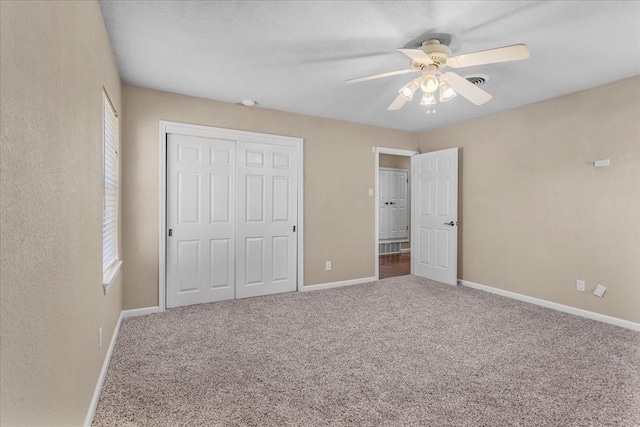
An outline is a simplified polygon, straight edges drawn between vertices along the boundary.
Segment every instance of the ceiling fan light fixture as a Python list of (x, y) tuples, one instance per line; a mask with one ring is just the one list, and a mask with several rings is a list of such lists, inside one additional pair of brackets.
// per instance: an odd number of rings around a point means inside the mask
[(439, 98), (440, 102), (445, 102), (450, 100), (456, 97), (456, 93), (450, 86), (447, 82), (443, 81), (442, 81), (440, 85), (440, 93)]
[(425, 93), (422, 98), (420, 104), (421, 105), (432, 105), (436, 104), (436, 100), (434, 94), (432, 93)]
[(492, 95), (478, 87), (480, 81), (487, 81), (484, 76), (479, 79), (472, 79), (466, 78), (452, 71), (441, 73), (443, 67), (460, 68), (522, 60), (530, 57), (528, 48), (523, 44), (505, 46), (476, 52), (459, 54), (452, 56), (448, 45), (451, 41), (451, 37), (445, 37), (444, 44), (439, 38), (432, 38), (423, 43), (420, 48), (402, 48), (396, 49), (411, 60), (409, 68), (363, 77), (347, 80), (347, 84), (410, 73), (421, 73), (420, 77), (408, 83), (399, 90), (399, 94), (386, 110), (393, 111), (398, 110), (412, 99), (418, 88), (422, 89), (423, 93), (421, 104), (427, 106), (428, 114), (436, 113), (429, 106), (435, 102), (435, 94), (439, 89), (438, 98), (440, 102), (446, 102), (459, 95), (478, 107), (492, 100)]
[(438, 80), (435, 75), (431, 74), (427, 74), (421, 82), (421, 88), (423, 92), (427, 93), (431, 93), (435, 92), (438, 88)]
[(404, 86), (399, 90), (399, 94), (409, 102), (412, 98), (415, 92), (418, 88), (418, 83), (414, 80), (412, 80)]

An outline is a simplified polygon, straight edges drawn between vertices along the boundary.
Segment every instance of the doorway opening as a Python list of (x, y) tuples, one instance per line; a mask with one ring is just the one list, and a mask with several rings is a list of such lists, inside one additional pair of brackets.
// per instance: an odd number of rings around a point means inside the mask
[(411, 174), (411, 156), (418, 153), (413, 151), (376, 147), (376, 228), (375, 233), (376, 239), (376, 278), (381, 279), (411, 274), (411, 202), (410, 198)]
[[(395, 200), (382, 200), (380, 159), (383, 154), (410, 157), (411, 166), (407, 186), (407, 205), (411, 216), (407, 221), (409, 250), (410, 274), (452, 285), (457, 285), (458, 187), (458, 147), (420, 154), (414, 151), (374, 147), (375, 159), (375, 274), (376, 280), (380, 279), (382, 266), (380, 262), (381, 248), (383, 244), (396, 245), (400, 243), (400, 253), (397, 264), (402, 263), (402, 242), (395, 242), (388, 239), (381, 240), (381, 223), (384, 224), (384, 206), (398, 206), (389, 203)], [(384, 266), (394, 265), (391, 274), (398, 275), (406, 272), (406, 268), (398, 272), (402, 265), (395, 265), (395, 260), (391, 259)], [(385, 234), (394, 238), (400, 236)]]

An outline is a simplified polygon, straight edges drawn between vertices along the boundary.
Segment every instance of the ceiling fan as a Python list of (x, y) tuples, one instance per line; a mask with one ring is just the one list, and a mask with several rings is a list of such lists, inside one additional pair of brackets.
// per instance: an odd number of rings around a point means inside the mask
[(452, 99), (458, 94), (467, 99), (475, 105), (481, 105), (489, 101), (493, 96), (453, 71), (441, 72), (444, 67), (459, 68), (488, 64), (521, 60), (529, 58), (529, 52), (525, 44), (513, 45), (466, 54), (451, 56), (451, 50), (437, 39), (430, 39), (422, 44), (421, 48), (413, 49), (398, 48), (397, 50), (411, 59), (410, 68), (347, 80), (346, 83), (354, 83), (408, 73), (420, 72), (421, 76), (410, 81), (399, 90), (399, 94), (387, 109), (392, 110), (398, 110), (411, 100), (418, 89), (422, 90), (423, 94), (420, 104), (430, 106), (436, 105), (436, 98), (435, 93), (439, 88), (439, 102), (445, 102)]

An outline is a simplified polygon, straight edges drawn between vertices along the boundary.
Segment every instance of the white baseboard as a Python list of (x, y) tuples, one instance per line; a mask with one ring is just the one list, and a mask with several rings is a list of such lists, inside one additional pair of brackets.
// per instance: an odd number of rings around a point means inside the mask
[(114, 330), (109, 346), (107, 350), (94, 392), (84, 424), (85, 427), (90, 427), (92, 423), (95, 413), (102, 388), (116, 341), (120, 328), (122, 320), (124, 317), (124, 312), (121, 312)]
[(328, 283), (303, 286), (300, 291), (310, 291), (333, 288), (352, 285), (374, 282), (377, 279), (374, 277), (370, 277), (366, 278), (362, 278)]
[(401, 249), (401, 253), (409, 253), (411, 252), (411, 248), (403, 248), (405, 249)]
[(90, 427), (93, 421), (98, 402), (104, 381), (119, 332), (122, 320), (126, 318), (140, 316), (160, 312), (159, 307), (149, 307), (138, 309), (126, 310), (122, 311), (119, 317), (107, 351), (105, 357), (103, 364), (94, 392), (86, 418), (84, 424), (85, 427)]
[(160, 308), (158, 306), (155, 306), (151, 307), (147, 307), (143, 308), (126, 310), (122, 311), (122, 319), (126, 318), (142, 316), (146, 315), (160, 312)]
[(610, 324), (618, 326), (636, 331), (640, 331), (640, 324), (626, 320), (586, 310), (549, 301), (497, 288), (468, 281), (458, 279), (461, 285), (507, 297), (537, 305), (567, 313)]

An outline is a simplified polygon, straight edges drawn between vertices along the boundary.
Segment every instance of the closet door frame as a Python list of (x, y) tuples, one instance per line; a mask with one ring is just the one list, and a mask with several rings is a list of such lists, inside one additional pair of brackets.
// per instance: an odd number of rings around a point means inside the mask
[(150, 307), (155, 311), (162, 312), (166, 310), (166, 269), (167, 247), (166, 243), (167, 237), (167, 134), (177, 134), (229, 140), (241, 140), (247, 142), (296, 147), (298, 167), (297, 186), (297, 272), (296, 276), (297, 286), (297, 291), (302, 291), (304, 284), (304, 229), (303, 214), (304, 210), (303, 183), (303, 146), (304, 142), (302, 138), (275, 135), (222, 128), (161, 120), (159, 125), (159, 252), (158, 308)]

